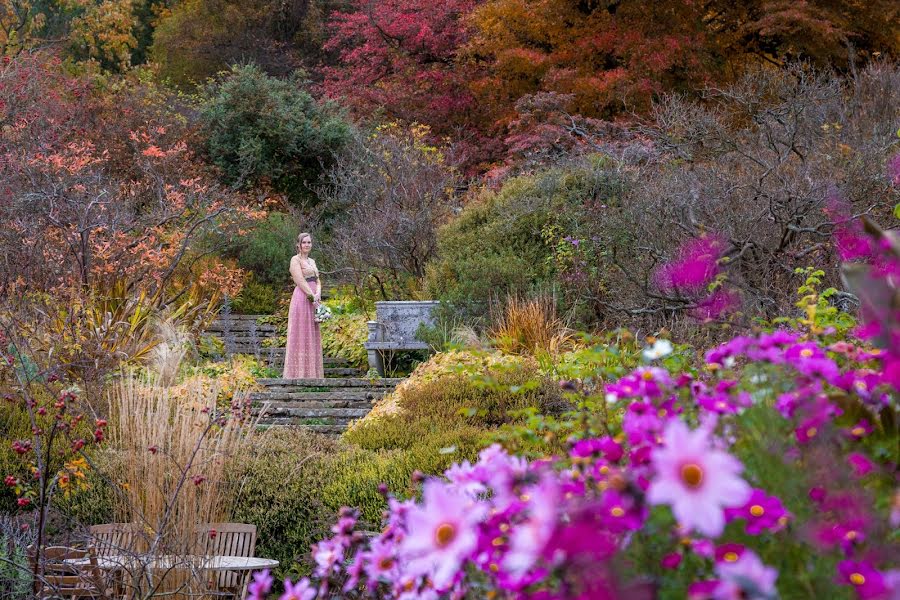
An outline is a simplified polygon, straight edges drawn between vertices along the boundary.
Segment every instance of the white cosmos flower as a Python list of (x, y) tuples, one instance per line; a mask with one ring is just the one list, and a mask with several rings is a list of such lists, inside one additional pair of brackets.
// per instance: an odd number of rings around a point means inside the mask
[(669, 354), (673, 351), (673, 346), (669, 340), (661, 339), (657, 339), (651, 347), (645, 348), (643, 351), (643, 356), (648, 360), (655, 360), (663, 357)]

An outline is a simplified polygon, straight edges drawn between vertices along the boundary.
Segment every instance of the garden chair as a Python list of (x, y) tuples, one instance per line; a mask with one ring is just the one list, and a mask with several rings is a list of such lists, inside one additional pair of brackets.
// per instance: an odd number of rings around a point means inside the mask
[[(231, 556), (254, 557), (257, 534), (256, 526), (252, 524), (236, 523), (209, 523), (199, 526), (197, 534), (197, 552), (202, 555), (209, 556)], [(215, 586), (218, 590), (230, 593), (238, 600), (244, 597), (249, 573), (243, 572), (224, 571), (216, 574)]]
[[(44, 549), (42, 560), (44, 561), (42, 578), (38, 597), (42, 599), (61, 598), (106, 598), (110, 596), (97, 562), (97, 555), (95, 550), (92, 546), (85, 551), (62, 546), (51, 546)], [(64, 561), (89, 558), (89, 564), (77, 566)], [(33, 555), (34, 549), (30, 547), (29, 552)]]
[(136, 523), (110, 523), (91, 526), (90, 533), (95, 547), (99, 556), (122, 555), (127, 555), (135, 553), (142, 549), (143, 531), (140, 525)]

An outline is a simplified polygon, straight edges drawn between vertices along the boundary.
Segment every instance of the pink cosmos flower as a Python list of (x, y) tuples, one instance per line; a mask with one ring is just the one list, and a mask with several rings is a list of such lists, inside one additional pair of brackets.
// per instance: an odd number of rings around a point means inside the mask
[(463, 563), (477, 546), (477, 524), (486, 514), (486, 507), (437, 480), (428, 480), (423, 487), (423, 503), (409, 510), (406, 523), (407, 535), (402, 541), (400, 550), (409, 572), (413, 574), (428, 575), (437, 590), (444, 590), (450, 586)]
[(666, 427), (663, 436), (663, 445), (653, 450), (652, 459), (656, 474), (650, 485), (647, 498), (651, 504), (669, 504), (679, 524), (713, 538), (721, 534), (725, 524), (723, 508), (743, 506), (751, 496), (752, 489), (739, 475), (743, 468), (740, 462), (727, 453), (713, 448), (708, 433), (701, 429), (692, 432), (680, 419), (673, 419)]
[(455, 463), (448, 469), (444, 473), (445, 477), (462, 493), (473, 498), (486, 491), (485, 480), (483, 469), (476, 466), (471, 465), (467, 459), (461, 463)]
[(370, 587), (374, 587), (379, 581), (393, 581), (399, 576), (399, 571), (395, 555), (396, 549), (393, 544), (386, 542), (382, 539), (376, 539), (372, 543), (369, 551), (365, 552), (362, 556), (364, 563), (364, 569), (367, 576)]
[(872, 564), (867, 561), (844, 560), (837, 564), (838, 574), (838, 581), (853, 586), (858, 598), (863, 600), (879, 598), (886, 598), (889, 590), (884, 577)]
[(519, 581), (534, 565), (552, 536), (556, 527), (559, 498), (558, 487), (551, 477), (545, 477), (541, 485), (535, 486), (529, 491), (527, 504), (528, 518), (514, 529), (509, 542), (510, 549), (504, 558), (503, 567), (508, 573), (512, 581)]
[(311, 585), (308, 578), (302, 578), (293, 585), (288, 578), (284, 580), (284, 593), (280, 596), (279, 600), (313, 600), (316, 596), (317, 592)]
[(853, 475), (857, 477), (863, 477), (873, 471), (875, 467), (874, 463), (862, 453), (854, 452), (848, 455), (847, 460), (851, 467), (853, 472)]
[(745, 598), (771, 597), (775, 591), (775, 582), (778, 576), (777, 570), (763, 564), (757, 555), (748, 549), (734, 562), (721, 562), (717, 564), (715, 570), (720, 579), (720, 584), (714, 592), (714, 599), (719, 600), (737, 600)]
[(316, 577), (326, 577), (332, 573), (337, 571), (344, 557), (344, 549), (342, 541), (339, 537), (327, 540), (323, 540), (316, 544), (313, 549), (313, 557), (318, 566), (315, 571)]
[(248, 594), (248, 600), (263, 600), (270, 591), (274, 580), (269, 570), (264, 570), (255, 572), (250, 583), (247, 588)]
[(725, 514), (727, 523), (739, 518), (746, 520), (746, 532), (750, 535), (758, 535), (765, 531), (776, 531), (782, 529), (787, 521), (788, 515), (781, 502), (777, 497), (766, 494), (764, 490), (754, 489), (750, 498), (744, 505), (736, 509), (726, 509)]

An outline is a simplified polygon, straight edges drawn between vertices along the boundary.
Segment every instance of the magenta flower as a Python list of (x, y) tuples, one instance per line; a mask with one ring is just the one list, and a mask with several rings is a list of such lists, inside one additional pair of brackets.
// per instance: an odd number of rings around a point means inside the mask
[(540, 485), (534, 486), (527, 495), (527, 518), (516, 526), (510, 535), (509, 548), (502, 565), (514, 582), (521, 581), (527, 572), (534, 566), (553, 534), (557, 524), (560, 499), (558, 487), (551, 477), (545, 476)]
[(337, 572), (344, 557), (344, 552), (343, 539), (337, 537), (332, 539), (319, 541), (313, 548), (313, 557), (317, 565), (315, 572), (317, 577), (326, 577), (332, 573)]
[(722, 254), (724, 244), (719, 238), (707, 236), (688, 241), (680, 249), (677, 258), (661, 267), (656, 274), (656, 281), (660, 289), (667, 291), (675, 290), (691, 293), (697, 292), (710, 283), (719, 271), (718, 261)]
[(485, 480), (483, 469), (472, 465), (467, 460), (460, 463), (455, 463), (448, 469), (444, 473), (445, 477), (462, 493), (473, 498), (486, 491)]
[(852, 469), (854, 476), (859, 477), (863, 477), (871, 472), (875, 469), (874, 463), (867, 457), (863, 454), (858, 452), (854, 452), (848, 455), (847, 460)]
[(721, 562), (716, 565), (715, 570), (720, 579), (720, 584), (713, 593), (716, 600), (738, 600), (746, 598), (772, 597), (775, 592), (775, 582), (778, 576), (777, 570), (763, 564), (757, 555), (748, 549), (734, 562)]
[(252, 580), (247, 587), (248, 595), (248, 600), (264, 600), (270, 591), (274, 580), (269, 570), (258, 571), (253, 574)]
[(740, 518), (745, 519), (746, 523), (746, 532), (750, 535), (758, 535), (765, 531), (777, 531), (783, 528), (787, 521), (788, 515), (781, 502), (777, 497), (767, 495), (762, 489), (754, 489), (750, 498), (744, 505), (736, 509), (726, 509), (725, 514), (727, 522)]
[(301, 578), (296, 584), (292, 584), (289, 579), (284, 579), (284, 593), (280, 596), (279, 600), (313, 600), (317, 594), (316, 590), (312, 588), (308, 578)]
[(740, 462), (727, 453), (714, 449), (707, 432), (701, 429), (691, 431), (680, 419), (672, 419), (663, 433), (663, 445), (653, 450), (652, 459), (656, 474), (648, 490), (647, 499), (652, 504), (669, 504), (680, 525), (711, 537), (720, 536), (725, 524), (723, 508), (738, 507), (746, 503), (752, 492), (750, 487), (739, 475), (743, 468)]
[(717, 564), (721, 562), (732, 563), (738, 561), (744, 553), (748, 551), (746, 547), (740, 544), (732, 542), (727, 542), (716, 547), (714, 553), (714, 557)]
[(663, 568), (672, 570), (677, 569), (682, 561), (682, 555), (679, 553), (670, 553), (663, 557), (661, 561), (661, 565)]
[(423, 505), (412, 507), (407, 516), (407, 536), (402, 540), (400, 550), (410, 574), (428, 575), (437, 590), (445, 590), (452, 584), (459, 570), (477, 545), (477, 525), (486, 512), (486, 507), (437, 480), (430, 480), (423, 485)]
[(879, 598), (886, 598), (889, 590), (882, 573), (877, 570), (872, 564), (867, 561), (844, 560), (837, 564), (838, 574), (838, 581), (845, 584), (852, 585), (857, 594), (857, 597), (863, 600)]
[(391, 582), (396, 580), (399, 575), (399, 570), (395, 554), (396, 550), (394, 544), (387, 542), (380, 538), (373, 541), (369, 550), (362, 555), (363, 567), (369, 582), (370, 587), (374, 588), (375, 584), (380, 581), (384, 581)]

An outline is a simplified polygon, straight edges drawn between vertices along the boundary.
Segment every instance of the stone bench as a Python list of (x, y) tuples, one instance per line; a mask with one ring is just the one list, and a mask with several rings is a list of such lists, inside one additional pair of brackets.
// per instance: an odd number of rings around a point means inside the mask
[(434, 301), (376, 301), (376, 320), (368, 322), (368, 340), (363, 344), (367, 351), (369, 367), (375, 370), (383, 377), (385, 373), (384, 362), (385, 355), (400, 351), (429, 350), (430, 345), (415, 338), (420, 325), (434, 326), (433, 311), (440, 302)]

